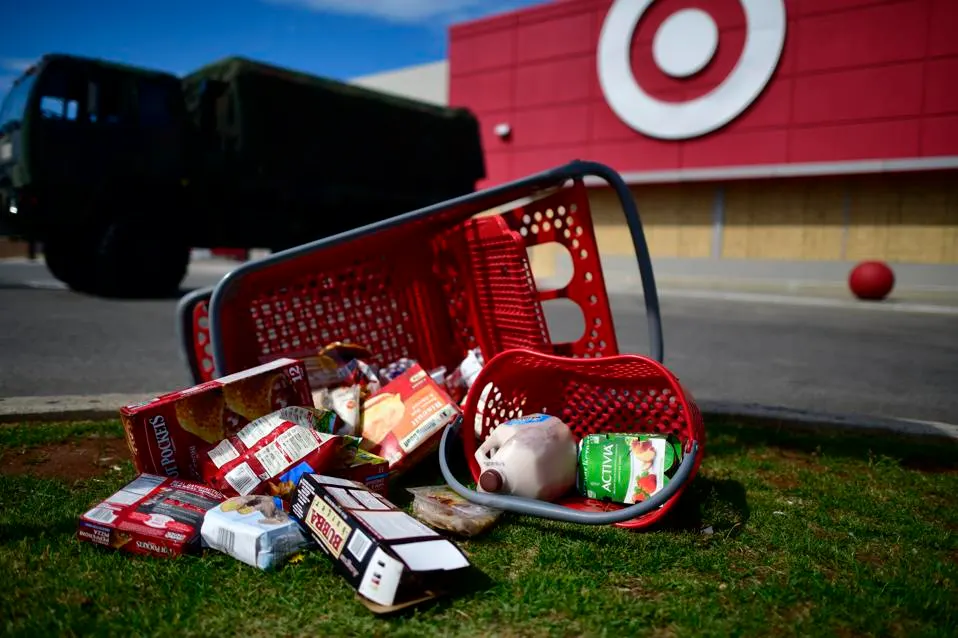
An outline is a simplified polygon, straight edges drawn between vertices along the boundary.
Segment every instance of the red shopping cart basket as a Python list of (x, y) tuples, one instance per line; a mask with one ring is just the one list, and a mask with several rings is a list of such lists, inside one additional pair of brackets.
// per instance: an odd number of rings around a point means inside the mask
[[(209, 343), (183, 342), (191, 352), (194, 375), (226, 375), (279, 357), (311, 354), (333, 341), (357, 341), (374, 352), (380, 365), (404, 357), (415, 358), (426, 368), (457, 366), (471, 348), (479, 347), (487, 361), (506, 349), (521, 348), (568, 357), (599, 358), (619, 353), (584, 181), (593, 177), (607, 182), (618, 196), (631, 231), (643, 285), (652, 356), (661, 362), (663, 349), (657, 297), (648, 252), (633, 198), (620, 176), (605, 165), (578, 161), (519, 180), (458, 198), (241, 265), (218, 282), (209, 301), (208, 336), (201, 297), (182, 307), (181, 324)], [(540, 291), (531, 275), (527, 248), (549, 242), (559, 242), (573, 256), (573, 274), (568, 284), (556, 290)], [(581, 308), (588, 329), (572, 343), (553, 343), (544, 318), (542, 301), (568, 297)]]
[(670, 482), (646, 501), (628, 507), (575, 496), (556, 504), (526, 498), (476, 492), (461, 484), (449, 470), (450, 429), (444, 433), (440, 450), (440, 466), (445, 479), (452, 489), (471, 501), (505, 510), (563, 521), (590, 524), (613, 524), (633, 529), (646, 527), (658, 521), (672, 509), (700, 466), (705, 434), (702, 417), (693, 400), (674, 375), (658, 362), (643, 356), (625, 355), (596, 359), (575, 359), (518, 349), (503, 352), (487, 363), (477, 377), (468, 395), (460, 425), (463, 447), (473, 479), (478, 481), (480, 469), (474, 457), (477, 448), (496, 426), (513, 418), (537, 412), (555, 415), (569, 426), (576, 441), (588, 434), (611, 432), (675, 434), (683, 444), (683, 461)]
[(177, 323), (176, 328), (181, 347), (181, 355), (190, 373), (192, 383), (196, 385), (211, 380), (217, 376), (214, 369), (209, 327), (208, 306), (213, 290), (212, 286), (195, 290), (183, 296), (177, 306)]

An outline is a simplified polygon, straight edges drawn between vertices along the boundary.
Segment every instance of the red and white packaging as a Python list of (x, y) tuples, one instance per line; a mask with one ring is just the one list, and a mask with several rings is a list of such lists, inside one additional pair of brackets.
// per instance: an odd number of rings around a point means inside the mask
[(141, 474), (129, 484), (80, 516), (78, 524), (77, 537), (81, 540), (136, 554), (174, 557), (186, 552), (199, 551), (201, 544), (201, 529), (206, 513), (224, 501), (226, 496), (204, 485), (148, 474)]
[(365, 401), (363, 410), (362, 433), (365, 448), (388, 461), (391, 475), (396, 475), (408, 469), (437, 448), (443, 431), (462, 412), (449, 394), (424, 371), (417, 363), (386, 385), (382, 390)]
[(120, 414), (136, 471), (189, 480), (202, 480), (200, 467), (206, 451), (226, 437), (233, 435), (251, 421), (287, 406), (314, 406), (304, 364), (298, 360), (285, 358), (186, 389), (162, 395), (149, 402), (121, 407)]
[(300, 408), (286, 408), (251, 422), (235, 435), (225, 439), (206, 453), (202, 466), (202, 474), (204, 482), (229, 496), (245, 496), (251, 494), (263, 494), (283, 498), (291, 493), (302, 474), (321, 472), (339, 461), (338, 455), (346, 439), (320, 430), (325, 429), (322, 414), (329, 420), (336, 418), (332, 413)]

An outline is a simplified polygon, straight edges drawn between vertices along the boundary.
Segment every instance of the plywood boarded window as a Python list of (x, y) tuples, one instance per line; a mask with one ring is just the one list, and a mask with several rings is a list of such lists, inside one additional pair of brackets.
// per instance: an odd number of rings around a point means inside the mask
[[(636, 202), (650, 252), (653, 257), (706, 258), (710, 256), (713, 229), (712, 214), (715, 198), (715, 187), (709, 184), (635, 185), (632, 192)], [(589, 195), (600, 253), (604, 256), (633, 256), (634, 252), (631, 236), (618, 200), (613, 191), (607, 188), (590, 189)]]
[(913, 174), (864, 176), (853, 179), (850, 184), (849, 232), (847, 246), (847, 259), (852, 260), (880, 259), (900, 263), (958, 263), (958, 174), (950, 172), (938, 174)]
[(845, 188), (842, 180), (823, 178), (814, 180), (775, 180), (729, 183), (726, 187), (722, 256), (728, 259), (841, 260), (844, 228)]

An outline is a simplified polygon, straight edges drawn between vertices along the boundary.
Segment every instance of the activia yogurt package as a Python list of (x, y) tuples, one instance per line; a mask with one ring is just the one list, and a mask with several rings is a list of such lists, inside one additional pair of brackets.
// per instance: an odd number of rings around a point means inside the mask
[(647, 434), (608, 433), (587, 435), (580, 441), (577, 486), (579, 493), (590, 498), (628, 504), (644, 501), (665, 487), (681, 462), (681, 444), (675, 436)]

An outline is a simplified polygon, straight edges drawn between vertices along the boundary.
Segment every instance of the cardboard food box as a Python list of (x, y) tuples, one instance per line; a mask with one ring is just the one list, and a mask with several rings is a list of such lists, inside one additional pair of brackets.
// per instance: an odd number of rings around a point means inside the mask
[(235, 434), (249, 422), (287, 406), (313, 406), (311, 393), (303, 364), (297, 360), (285, 358), (189, 388), (162, 395), (148, 402), (126, 406), (119, 410), (136, 471), (190, 480), (201, 480), (201, 467), (204, 453), (225, 438)]
[(386, 460), (365, 450), (359, 449), (350, 463), (343, 468), (327, 471), (328, 475), (355, 481), (362, 484), (371, 491), (386, 496), (388, 495), (389, 466)]
[(431, 599), (448, 592), (470, 567), (468, 559), (456, 545), (359, 483), (329, 476), (310, 474), (303, 476), (298, 485), (292, 507), (292, 514), (316, 541), (320, 548), (333, 559), (338, 570), (357, 591), (363, 604), (376, 613), (390, 612)]
[(391, 475), (396, 475), (411, 467), (437, 448), (444, 428), (453, 422), (462, 412), (446, 391), (438, 384), (417, 364), (389, 383), (380, 391), (364, 402), (362, 433), (364, 444), (370, 451), (388, 460)]
[(206, 513), (224, 501), (226, 496), (204, 485), (148, 474), (142, 474), (129, 484), (80, 516), (78, 524), (77, 537), (81, 540), (136, 554), (170, 557), (200, 550), (201, 529)]

